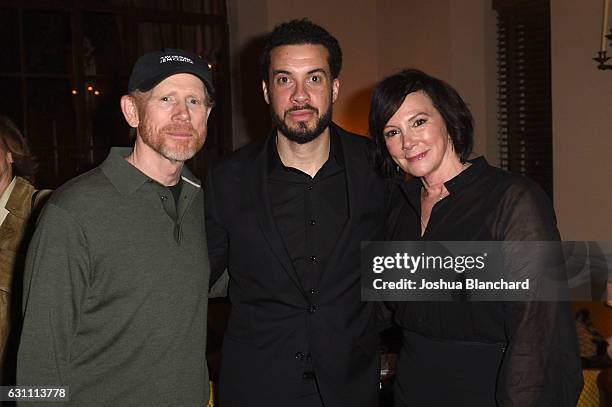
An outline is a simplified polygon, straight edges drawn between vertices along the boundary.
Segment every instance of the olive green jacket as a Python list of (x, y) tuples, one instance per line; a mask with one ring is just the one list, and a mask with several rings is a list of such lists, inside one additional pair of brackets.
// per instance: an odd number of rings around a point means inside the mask
[(31, 222), (29, 222), (33, 207), (38, 208), (43, 199), (51, 191), (45, 190), (36, 195), (34, 203), (33, 196), (36, 190), (29, 182), (20, 177), (16, 177), (16, 182), (5, 208), (9, 211), (0, 228), (0, 360), (2, 368), (0, 375), (0, 383), (5, 384), (11, 380), (10, 376), (14, 376), (14, 358), (16, 350), (14, 346), (17, 342), (9, 339), (11, 327), (19, 317), (21, 307), (14, 302), (18, 299), (12, 297), (11, 293), (21, 290), (15, 290), (21, 281), (26, 251), (29, 240)]

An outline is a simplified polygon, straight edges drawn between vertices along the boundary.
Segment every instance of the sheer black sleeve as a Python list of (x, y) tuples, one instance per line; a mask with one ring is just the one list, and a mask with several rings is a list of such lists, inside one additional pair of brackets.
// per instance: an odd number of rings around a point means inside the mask
[[(504, 307), (505, 327), (508, 344), (499, 375), (496, 398), (499, 406), (519, 406), (523, 407), (536, 406), (576, 406), (582, 387), (582, 376), (575, 327), (568, 302), (553, 302), (531, 301), (529, 302), (507, 302)], [(525, 254), (523, 244), (521, 266), (531, 270), (544, 270), (548, 265), (540, 263), (546, 260), (546, 254), (537, 252), (544, 246), (535, 244), (535, 241), (560, 241), (552, 206), (544, 192), (536, 185), (526, 180), (509, 188), (504, 195), (497, 224), (499, 240), (510, 241), (534, 241)], [(558, 267), (557, 272), (564, 272)]]

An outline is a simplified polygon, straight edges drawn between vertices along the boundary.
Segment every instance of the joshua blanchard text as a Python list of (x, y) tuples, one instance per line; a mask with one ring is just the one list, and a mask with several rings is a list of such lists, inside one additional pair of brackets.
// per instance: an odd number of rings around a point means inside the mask
[(465, 279), (465, 288), (462, 281), (448, 281), (441, 279), (437, 281), (429, 281), (421, 278), (420, 285), (415, 281), (403, 277), (402, 279), (394, 281), (385, 281), (381, 279), (377, 279), (373, 280), (373, 288), (377, 290), (460, 290), (464, 289), (475, 290), (529, 290), (529, 278), (522, 281), (507, 281), (503, 279), (495, 281), (485, 281), (469, 278)]

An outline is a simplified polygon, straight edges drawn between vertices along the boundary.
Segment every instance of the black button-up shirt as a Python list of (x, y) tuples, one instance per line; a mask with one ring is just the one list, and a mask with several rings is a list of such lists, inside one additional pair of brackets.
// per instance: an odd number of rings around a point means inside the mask
[(270, 200), (275, 221), (290, 258), (304, 288), (310, 295), (314, 295), (319, 278), (325, 267), (335, 244), (347, 219), (348, 210), (344, 161), (339, 136), (332, 132), (330, 134), (330, 147), (329, 158), (313, 177), (295, 168), (287, 167), (282, 163), (274, 143), (270, 143), (268, 181)]

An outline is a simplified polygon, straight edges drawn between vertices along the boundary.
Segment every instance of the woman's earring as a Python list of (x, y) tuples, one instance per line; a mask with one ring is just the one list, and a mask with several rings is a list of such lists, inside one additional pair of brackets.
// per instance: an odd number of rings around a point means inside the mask
[(399, 165), (396, 164), (396, 173), (400, 173), (401, 171)]

